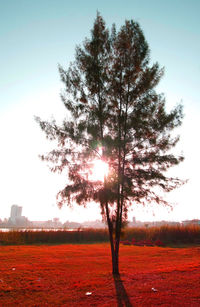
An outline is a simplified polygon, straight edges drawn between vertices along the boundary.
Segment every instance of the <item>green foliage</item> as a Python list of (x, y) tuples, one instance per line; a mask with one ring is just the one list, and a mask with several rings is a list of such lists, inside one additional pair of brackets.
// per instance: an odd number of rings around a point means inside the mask
[[(53, 164), (52, 171), (63, 171), (66, 167), (68, 171), (68, 182), (62, 191), (58, 193), (58, 205), (61, 206), (66, 203), (70, 204), (75, 201), (79, 204), (86, 204), (90, 201), (100, 202), (103, 214), (105, 214), (105, 203), (108, 203), (111, 219), (117, 220), (122, 210), (122, 218), (127, 218), (127, 207), (134, 202), (145, 204), (146, 202), (167, 203), (161, 196), (160, 191), (171, 191), (183, 182), (179, 179), (166, 176), (165, 172), (171, 167), (178, 164), (183, 160), (182, 156), (176, 156), (171, 153), (171, 149), (175, 146), (180, 137), (170, 137), (170, 132), (181, 124), (182, 116), (182, 107), (178, 106), (168, 113), (165, 109), (165, 100), (163, 95), (157, 94), (155, 88), (163, 74), (163, 69), (160, 69), (158, 63), (150, 65), (150, 53), (149, 48), (139, 24), (133, 21), (126, 21), (118, 32), (114, 25), (111, 32), (107, 29), (104, 21), (98, 12), (90, 37), (83, 42), (83, 46), (76, 46), (75, 61), (66, 70), (59, 65), (59, 71), (64, 87), (61, 97), (69, 117), (63, 121), (63, 126), (58, 126), (55, 121), (47, 122), (37, 118), (37, 120), (49, 139), (57, 140), (58, 148), (42, 158)], [(93, 165), (93, 161), (98, 158), (108, 163), (110, 172), (106, 179), (106, 182), (94, 181), (89, 177)]]
[[(89, 201), (94, 201), (100, 204), (102, 215), (107, 221), (108, 225), (113, 259), (118, 259), (119, 242), (122, 225), (127, 218), (128, 208), (136, 202), (141, 204), (150, 203), (168, 204), (161, 196), (161, 191), (168, 192), (174, 189), (183, 183), (180, 179), (166, 176), (166, 171), (171, 167), (180, 163), (184, 157), (173, 155), (171, 151), (180, 138), (171, 136), (171, 132), (180, 125), (183, 117), (182, 107), (178, 106), (167, 114), (165, 107), (165, 99), (163, 95), (157, 93), (155, 89), (163, 74), (163, 69), (160, 69), (158, 63), (150, 64), (150, 51), (142, 31), (138, 23), (132, 20), (128, 21), (117, 31), (114, 24), (110, 32), (106, 27), (104, 20), (98, 13), (91, 31), (91, 37), (86, 39), (81, 46), (77, 46), (75, 54), (75, 61), (66, 69), (59, 66), (60, 77), (64, 87), (61, 97), (67, 112), (68, 118), (64, 120), (62, 125), (58, 126), (55, 121), (46, 122), (36, 118), (42, 129), (50, 140), (57, 140), (57, 149), (50, 152), (43, 160), (54, 163), (50, 170), (62, 172), (66, 167), (68, 171), (68, 180), (66, 186), (58, 193), (57, 200), (61, 208), (66, 202), (69, 206), (75, 202), (81, 205), (86, 205)], [(94, 181), (90, 175), (92, 170), (94, 159), (100, 159), (109, 165), (109, 173), (103, 182), (98, 180)]]

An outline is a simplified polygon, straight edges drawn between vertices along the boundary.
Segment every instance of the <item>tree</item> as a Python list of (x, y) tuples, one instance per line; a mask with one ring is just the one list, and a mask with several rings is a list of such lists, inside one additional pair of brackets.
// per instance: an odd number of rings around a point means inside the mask
[[(67, 70), (59, 66), (61, 79), (65, 87), (61, 97), (67, 111), (68, 119), (64, 119), (63, 124), (59, 126), (54, 120), (50, 122), (36, 118), (49, 140), (57, 140), (57, 148), (41, 158), (53, 164), (50, 170), (57, 171), (69, 170), (66, 186), (57, 195), (58, 205), (78, 203), (85, 206), (89, 201), (94, 201), (100, 204), (102, 215), (107, 222), (111, 249), (113, 274), (119, 274), (119, 267), (118, 262), (120, 237), (123, 224), (126, 220), (129, 207), (137, 203), (145, 204), (154, 202), (166, 205), (168, 204), (161, 196), (160, 190), (169, 192), (184, 182), (179, 179), (168, 177), (165, 172), (171, 167), (180, 163), (184, 157), (173, 155), (171, 151), (178, 141), (180, 136), (173, 137), (172, 133), (175, 128), (181, 125), (182, 117), (182, 107), (179, 105), (170, 112), (166, 113), (164, 96), (156, 93), (155, 88), (163, 74), (163, 69), (160, 69), (158, 63), (150, 64), (149, 48), (139, 24), (133, 21), (126, 21), (118, 32), (114, 24), (110, 32), (106, 27), (104, 21), (98, 12), (91, 33), (91, 37), (85, 40), (82, 47), (78, 45), (76, 49), (74, 62), (70, 64)], [(91, 174), (95, 159), (99, 159), (109, 166), (109, 173), (105, 175), (103, 181), (93, 180)]]

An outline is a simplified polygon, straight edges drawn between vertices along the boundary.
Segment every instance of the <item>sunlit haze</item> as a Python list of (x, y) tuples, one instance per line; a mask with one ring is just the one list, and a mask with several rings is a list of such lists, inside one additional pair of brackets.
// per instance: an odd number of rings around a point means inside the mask
[(105, 177), (108, 175), (108, 164), (104, 162), (101, 160), (94, 160), (94, 164), (92, 172), (91, 179), (95, 181), (98, 180), (103, 182)]
[[(200, 76), (200, 20), (199, 16), (200, 8), (200, 0), (176, 0), (160, 1), (156, 0), (98, 1), (65, 1), (61, 0), (53, 1), (46, 0), (40, 1), (12, 0), (14, 1), (0, 1), (0, 32), (1, 36), (0, 65), (1, 69), (0, 82), (0, 184), (1, 188), (0, 199), (0, 219), (9, 218), (11, 205), (16, 204), (23, 207), (23, 214), (30, 220), (48, 220), (58, 216), (62, 222), (67, 220), (79, 222), (89, 220), (101, 219), (100, 210), (97, 204), (90, 204), (88, 209), (75, 205), (74, 209), (65, 207), (58, 209), (56, 203), (56, 193), (63, 188), (66, 181), (66, 174), (57, 174), (51, 173), (46, 164), (39, 159), (39, 155), (49, 151), (54, 146), (46, 138), (34, 120), (34, 114), (44, 119), (50, 119), (53, 115), (59, 123), (67, 114), (59, 96), (62, 86), (58, 71), (58, 63), (67, 68), (69, 64), (74, 58), (75, 46), (89, 36), (98, 9), (109, 28), (115, 22), (118, 28), (124, 23), (125, 19), (134, 19), (139, 22), (151, 50), (151, 62), (158, 62), (161, 67), (165, 66), (165, 74), (156, 90), (165, 94), (167, 110), (179, 103), (183, 102), (185, 118), (182, 126), (177, 132), (182, 136), (175, 152), (184, 154), (185, 158), (184, 162), (170, 171), (174, 175), (183, 179), (189, 179), (187, 184), (166, 196), (174, 205), (174, 209), (160, 208), (151, 204), (146, 208), (133, 204), (132, 210), (129, 215), (131, 220), (134, 215), (137, 220), (175, 220), (179, 221), (187, 219), (200, 218), (199, 189), (199, 175), (200, 171), (199, 162), (200, 151), (198, 131), (200, 131), (200, 100), (199, 96)], [(93, 175), (94, 180), (102, 180), (108, 171), (108, 167), (102, 160), (95, 160), (94, 164)]]

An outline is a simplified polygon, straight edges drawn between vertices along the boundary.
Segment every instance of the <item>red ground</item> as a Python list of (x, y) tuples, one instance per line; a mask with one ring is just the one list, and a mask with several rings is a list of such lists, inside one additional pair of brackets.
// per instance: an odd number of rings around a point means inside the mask
[[(176, 248), (120, 246), (120, 264), (121, 278), (115, 281), (111, 273), (110, 253), (109, 244), (95, 244), (93, 245), (69, 245), (47, 246), (1, 246), (0, 251), (0, 306), (98, 306), (200, 306), (200, 247)], [(85, 295), (88, 291), (91, 295)]]

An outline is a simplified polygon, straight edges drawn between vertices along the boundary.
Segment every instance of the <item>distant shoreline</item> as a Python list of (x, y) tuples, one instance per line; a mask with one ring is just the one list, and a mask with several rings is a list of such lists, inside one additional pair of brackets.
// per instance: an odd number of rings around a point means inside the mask
[(25, 227), (0, 227), (0, 231), (6, 232), (9, 231), (81, 231), (85, 228), (68, 228), (70, 229), (66, 228), (51, 228), (31, 227), (23, 228)]

